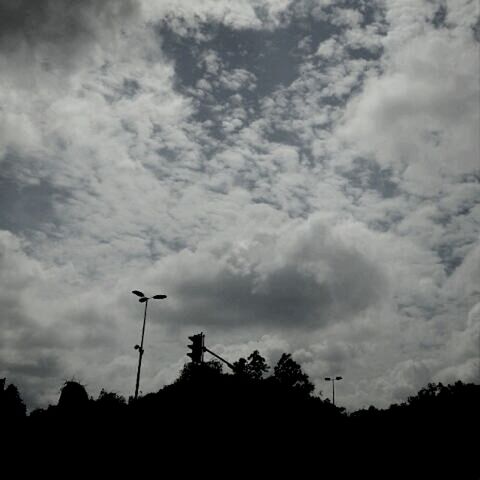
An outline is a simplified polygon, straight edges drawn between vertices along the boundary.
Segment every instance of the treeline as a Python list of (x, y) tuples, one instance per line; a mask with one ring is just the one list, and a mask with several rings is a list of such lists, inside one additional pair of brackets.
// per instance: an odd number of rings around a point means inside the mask
[[(40, 443), (47, 434), (56, 438), (87, 438), (102, 442), (110, 448), (145, 445), (146, 439), (154, 439), (155, 446), (167, 450), (176, 446), (190, 452), (211, 453), (210, 446), (218, 451), (237, 452), (249, 456), (274, 448), (278, 454), (297, 457), (308, 454), (311, 460), (318, 453), (322, 458), (337, 459), (348, 457), (348, 462), (335, 466), (330, 463), (322, 469), (342, 468), (347, 473), (372, 468), (370, 478), (381, 463), (403, 460), (394, 467), (399, 471), (414, 464), (421, 468), (423, 479), (428, 471), (432, 474), (455, 467), (458, 478), (476, 478), (476, 464), (480, 401), (480, 385), (458, 382), (452, 385), (430, 384), (402, 403), (383, 409), (372, 407), (349, 413), (314, 392), (314, 387), (309, 378), (289, 354), (283, 354), (272, 370), (256, 350), (247, 358), (242, 358), (235, 363), (233, 372), (224, 372), (218, 361), (185, 364), (177, 379), (157, 392), (144, 395), (134, 400), (103, 389), (95, 400), (78, 381), (68, 381), (63, 385), (57, 405), (31, 411), (29, 415), (16, 387), (0, 382), (0, 418), (2, 426), (8, 426)], [(385, 473), (384, 478), (396, 478)]]
[(95, 416), (98, 412), (107, 419), (119, 415), (163, 415), (165, 408), (178, 410), (179, 414), (186, 412), (199, 411), (212, 415), (222, 411), (235, 411), (236, 416), (259, 413), (264, 417), (279, 408), (295, 405), (323, 410), (322, 412), (334, 417), (345, 415), (345, 409), (331, 406), (330, 401), (321, 399), (321, 394), (314, 395), (314, 385), (298, 363), (292, 359), (290, 354), (283, 354), (270, 373), (271, 368), (257, 350), (246, 358), (241, 358), (233, 364), (235, 370), (224, 372), (221, 362), (214, 360), (198, 363), (186, 363), (172, 384), (165, 386), (157, 392), (144, 395), (135, 400), (131, 397), (127, 400), (122, 395), (102, 389), (97, 399), (90, 397), (82, 384), (73, 380), (65, 382), (61, 389), (58, 404), (34, 410), (29, 415), (16, 386), (11, 384), (7, 386), (4, 378), (0, 386), (0, 405), (3, 420), (19, 421), (28, 418), (30, 423), (45, 421), (68, 415), (74, 417)]

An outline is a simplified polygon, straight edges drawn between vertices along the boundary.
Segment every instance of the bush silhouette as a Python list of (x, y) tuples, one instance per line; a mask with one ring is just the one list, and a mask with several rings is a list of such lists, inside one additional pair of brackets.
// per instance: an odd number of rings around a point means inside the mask
[(89, 403), (89, 399), (88, 395), (84, 386), (78, 382), (73, 380), (65, 382), (61, 390), (58, 405), (61, 409), (71, 411), (82, 411), (87, 408)]

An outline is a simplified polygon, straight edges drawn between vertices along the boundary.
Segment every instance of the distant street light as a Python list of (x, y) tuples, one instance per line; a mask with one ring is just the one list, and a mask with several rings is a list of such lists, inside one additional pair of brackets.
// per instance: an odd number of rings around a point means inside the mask
[(340, 376), (335, 376), (337, 377), (325, 377), (325, 381), (331, 381), (332, 383), (332, 401), (334, 407), (335, 405), (335, 381), (338, 381), (344, 379)]
[(134, 348), (139, 351), (139, 358), (137, 374), (136, 381), (135, 394), (134, 399), (137, 400), (139, 388), (141, 367), (142, 359), (144, 351), (143, 344), (144, 346), (144, 338), (146, 322), (146, 318), (148, 302), (150, 299), (154, 299), (158, 300), (167, 298), (166, 295), (159, 294), (152, 297), (146, 297), (141, 291), (135, 290), (131, 292), (139, 297), (139, 302), (145, 304), (143, 325), (142, 330), (141, 341), (140, 345), (136, 344)]

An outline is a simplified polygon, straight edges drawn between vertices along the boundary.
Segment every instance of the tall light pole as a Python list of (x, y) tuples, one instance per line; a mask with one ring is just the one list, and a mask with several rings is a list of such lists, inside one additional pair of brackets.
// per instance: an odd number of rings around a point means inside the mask
[(335, 405), (335, 381), (338, 381), (344, 379), (340, 376), (335, 376), (337, 377), (325, 377), (325, 381), (331, 381), (332, 383), (332, 401), (334, 407)]
[(135, 290), (131, 292), (139, 297), (139, 302), (145, 304), (143, 324), (141, 337), (141, 341), (140, 345), (136, 344), (134, 348), (139, 351), (139, 359), (137, 373), (134, 399), (137, 400), (139, 388), (142, 359), (144, 351), (143, 344), (144, 346), (144, 339), (146, 322), (146, 318), (148, 302), (150, 299), (154, 299), (158, 300), (167, 298), (167, 296), (162, 294), (156, 295), (152, 297), (146, 297), (141, 291)]

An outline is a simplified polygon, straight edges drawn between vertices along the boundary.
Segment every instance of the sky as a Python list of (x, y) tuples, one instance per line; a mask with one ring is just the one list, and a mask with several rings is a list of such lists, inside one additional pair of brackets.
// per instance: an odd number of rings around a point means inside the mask
[(326, 399), (331, 395), (325, 376), (342, 375), (336, 386), (336, 402), (350, 410), (372, 405), (381, 407), (404, 401), (430, 382), (480, 382), (480, 109), (480, 6), (473, 0), (38, 0), (0, 0), (0, 376), (17, 385), (29, 409), (57, 402), (62, 382), (75, 378), (96, 398), (102, 388), (129, 396), (134, 390), (143, 308), (131, 291), (168, 295), (168, 299), (149, 302), (141, 392), (152, 392), (173, 381), (186, 361), (188, 335), (204, 331), (207, 346), (231, 362), (257, 349), (273, 367), (283, 352), (290, 352)]

